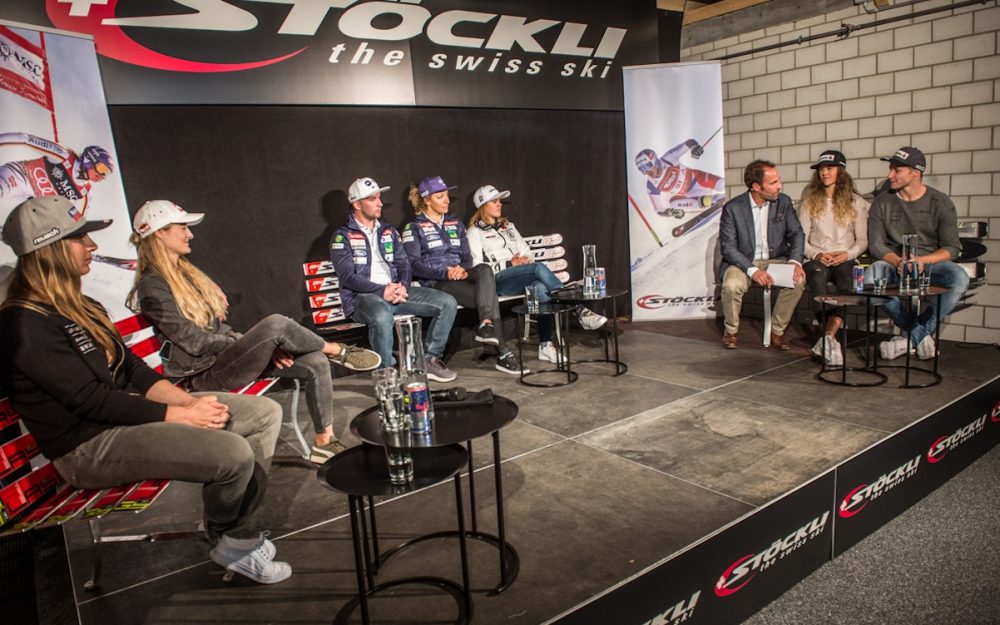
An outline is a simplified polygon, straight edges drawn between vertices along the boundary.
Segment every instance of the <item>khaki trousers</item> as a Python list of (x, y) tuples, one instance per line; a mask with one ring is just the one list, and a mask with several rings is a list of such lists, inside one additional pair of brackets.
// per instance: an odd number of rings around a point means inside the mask
[[(723, 276), (722, 291), (722, 300), (725, 330), (726, 334), (734, 334), (738, 332), (741, 307), (743, 297), (753, 282), (745, 271), (736, 266), (729, 266)], [(776, 304), (773, 308), (771, 320), (772, 332), (776, 335), (783, 335), (794, 314), (795, 308), (804, 291), (805, 283), (803, 282), (790, 289), (786, 288), (780, 288)], [(760, 269), (765, 270), (770, 262), (784, 263), (787, 259), (779, 258), (754, 261), (754, 265)]]

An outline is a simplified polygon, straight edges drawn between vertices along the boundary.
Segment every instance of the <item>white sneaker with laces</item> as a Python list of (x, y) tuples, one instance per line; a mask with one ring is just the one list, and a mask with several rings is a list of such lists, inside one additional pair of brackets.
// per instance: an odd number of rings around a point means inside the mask
[(595, 330), (601, 328), (607, 321), (606, 317), (595, 313), (583, 305), (577, 307), (576, 311), (577, 319), (583, 329), (590, 330)]
[(246, 539), (234, 539), (224, 535), (210, 553), (212, 561), (231, 572), (240, 574), (256, 582), (264, 584), (273, 584), (281, 582), (291, 576), (292, 570), (289, 564), (273, 560), (275, 549), (262, 533), (261, 537)]
[(917, 346), (916, 351), (918, 358), (922, 360), (929, 360), (934, 358), (936, 354), (936, 345), (932, 336), (926, 335)]
[(901, 356), (907, 352), (907, 346), (908, 342), (906, 337), (902, 336), (894, 336), (892, 339), (882, 342), (879, 347), (882, 360), (892, 360)]
[(545, 361), (552, 363), (558, 363), (558, 353), (554, 345), (551, 341), (546, 342), (539, 343), (538, 354), (538, 360)]
[(825, 334), (812, 348), (812, 352), (815, 356), (822, 357), (826, 366), (831, 367), (842, 367), (844, 362), (843, 355), (839, 343), (836, 338)]

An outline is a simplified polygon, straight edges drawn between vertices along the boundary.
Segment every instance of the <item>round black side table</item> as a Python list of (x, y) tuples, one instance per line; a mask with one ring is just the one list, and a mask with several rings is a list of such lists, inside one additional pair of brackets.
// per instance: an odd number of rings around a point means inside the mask
[[(848, 367), (846, 361), (846, 349), (848, 342), (848, 322), (846, 314), (841, 326), (839, 343), (845, 348), (844, 361), (840, 367), (828, 367), (824, 357), (821, 369), (815, 378), (827, 383), (853, 387), (872, 387), (884, 384), (888, 379), (886, 375), (878, 371), (877, 356), (873, 356), (871, 352), (877, 352), (877, 345), (872, 334), (865, 332), (865, 367)], [(844, 308), (865, 306), (865, 327), (869, 329), (873, 311), (876, 328), (878, 323), (878, 308), (889, 301), (887, 297), (864, 292), (855, 294), (841, 294), (817, 295), (814, 299), (822, 304), (823, 315), (825, 319), (827, 306)], [(868, 381), (849, 381), (848, 373), (853, 375), (870, 376)], [(836, 374), (832, 379), (828, 374)]]
[[(569, 312), (575, 308), (567, 304), (546, 302), (539, 304), (537, 311), (529, 312), (528, 307), (523, 304), (512, 307), (512, 311), (517, 315), (520, 323), (526, 328), (529, 316), (553, 316), (554, 324), (558, 329), (557, 336), (561, 335), (562, 340), (554, 344), (557, 355), (557, 360), (555, 368), (537, 368), (526, 374), (522, 369), (519, 379), (520, 383), (528, 386), (549, 388), (563, 386), (573, 383), (578, 379), (578, 373), (572, 371), (570, 358), (569, 331)], [(565, 375), (565, 380), (550, 382), (538, 382), (531, 379), (537, 376), (543, 376), (547, 374), (558, 374)], [(527, 331), (518, 333), (518, 360), (523, 363), (523, 338)]]
[[(465, 443), (468, 454), (469, 486), (471, 529), (465, 533), (468, 537), (494, 545), (499, 551), (500, 584), (488, 594), (495, 595), (504, 591), (514, 582), (519, 572), (519, 554), (506, 539), (506, 528), (501, 461), (499, 430), (514, 420), (518, 413), (517, 403), (498, 395), (489, 404), (455, 407), (449, 407), (441, 402), (434, 402), (435, 415), (430, 433), (426, 435), (414, 435), (407, 431), (385, 438), (380, 428), (377, 407), (372, 407), (359, 414), (351, 423), (352, 432), (367, 443), (380, 446), (386, 444), (398, 448), (419, 449)], [(497, 536), (479, 530), (477, 520), (474, 471), (471, 440), (488, 434), (492, 437), (495, 491), (497, 512)], [(449, 531), (416, 538), (382, 555), (383, 560), (403, 547), (414, 542), (449, 535)]]
[[(567, 303), (575, 305), (586, 304), (600, 304), (601, 312), (610, 320), (601, 329), (604, 351), (604, 359), (577, 360), (578, 363), (609, 363), (614, 364), (615, 371), (614, 376), (618, 376), (627, 372), (628, 368), (626, 364), (620, 360), (619, 354), (617, 316), (617, 298), (627, 294), (627, 289), (609, 288), (596, 295), (590, 296), (585, 296), (581, 286), (559, 289), (549, 293), (551, 302)], [(609, 302), (611, 310), (609, 315), (608, 306)]]
[[(469, 458), (466, 451), (460, 444), (423, 449), (413, 449), (414, 480), (406, 485), (394, 485), (389, 480), (385, 451), (380, 447), (364, 444), (335, 455), (318, 469), (317, 478), (324, 487), (348, 495), (349, 510), (358, 589), (358, 595), (346, 604), (334, 618), (334, 624), (346, 624), (355, 607), (360, 603), (363, 624), (370, 625), (368, 598), (379, 591), (405, 584), (423, 584), (440, 588), (455, 597), (459, 610), (455, 625), (468, 625), (472, 617), (472, 607), (460, 472)], [(462, 575), (462, 585), (444, 578), (427, 576), (401, 578), (376, 584), (374, 578), (378, 566), (372, 560), (378, 561), (378, 538), (373, 497), (408, 493), (440, 483), (450, 478), (454, 478)], [(366, 497), (371, 521), (371, 536), (370, 541), (364, 511)]]

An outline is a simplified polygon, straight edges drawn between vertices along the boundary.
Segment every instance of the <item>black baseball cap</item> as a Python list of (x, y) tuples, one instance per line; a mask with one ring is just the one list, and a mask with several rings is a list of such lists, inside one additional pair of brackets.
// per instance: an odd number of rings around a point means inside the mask
[(830, 149), (822, 152), (816, 162), (809, 167), (812, 169), (817, 169), (824, 166), (835, 166), (843, 168), (846, 168), (847, 160), (843, 153), (839, 151)]
[(884, 157), (879, 160), (886, 161), (892, 164), (909, 167), (924, 173), (926, 166), (926, 159), (921, 150), (911, 146), (906, 146), (899, 148), (891, 157)]

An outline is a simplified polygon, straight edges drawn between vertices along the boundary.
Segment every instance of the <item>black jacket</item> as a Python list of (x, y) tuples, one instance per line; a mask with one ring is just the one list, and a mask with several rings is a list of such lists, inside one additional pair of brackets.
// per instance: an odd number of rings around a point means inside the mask
[(21, 416), (46, 457), (54, 459), (66, 454), (82, 443), (115, 426), (140, 424), (165, 420), (167, 406), (143, 398), (149, 388), (163, 378), (147, 366), (120, 342), (116, 340), (114, 361), (109, 367), (103, 351), (89, 334), (72, 321), (53, 312), (44, 314), (19, 307), (11, 307), (0, 311), (0, 385), (8, 390), (13, 407)]

